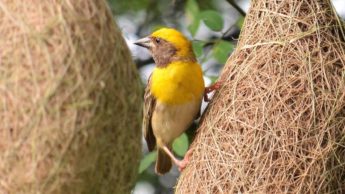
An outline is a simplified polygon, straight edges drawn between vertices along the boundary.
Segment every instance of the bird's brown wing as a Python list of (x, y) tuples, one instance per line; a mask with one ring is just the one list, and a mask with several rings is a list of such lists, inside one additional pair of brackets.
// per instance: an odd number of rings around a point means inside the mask
[(156, 100), (154, 96), (152, 94), (150, 89), (151, 83), (151, 76), (146, 87), (144, 96), (143, 121), (143, 133), (146, 140), (149, 151), (151, 151), (155, 148), (156, 144), (156, 139), (153, 133), (152, 125), (151, 123), (153, 112), (155, 108)]

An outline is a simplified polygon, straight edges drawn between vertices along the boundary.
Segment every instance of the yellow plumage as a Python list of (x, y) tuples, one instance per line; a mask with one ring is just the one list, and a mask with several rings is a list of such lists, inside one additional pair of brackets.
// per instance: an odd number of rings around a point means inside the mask
[(204, 91), (204, 84), (202, 72), (200, 65), (194, 62), (174, 62), (163, 68), (155, 68), (153, 72), (152, 77), (151, 91), (158, 101), (171, 105), (176, 105), (198, 100), (199, 101)]

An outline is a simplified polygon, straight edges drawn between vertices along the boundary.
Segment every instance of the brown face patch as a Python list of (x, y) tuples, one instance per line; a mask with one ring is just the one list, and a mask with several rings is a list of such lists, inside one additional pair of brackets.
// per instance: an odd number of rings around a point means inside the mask
[(166, 41), (166, 40), (154, 37), (150, 37), (154, 45), (150, 50), (152, 54), (154, 60), (158, 68), (159, 67), (165, 67), (170, 63), (174, 61), (180, 61), (178, 60), (187, 61), (196, 61), (195, 56), (193, 55), (190, 57), (180, 57), (176, 54), (178, 50), (177, 49), (174, 45)]

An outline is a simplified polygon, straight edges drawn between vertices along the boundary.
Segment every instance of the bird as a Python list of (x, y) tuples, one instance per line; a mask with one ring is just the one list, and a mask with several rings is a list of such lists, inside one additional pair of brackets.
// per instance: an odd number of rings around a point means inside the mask
[(200, 110), (202, 99), (208, 100), (207, 93), (219, 88), (220, 84), (219, 82), (209, 87), (205, 87), (202, 69), (198, 63), (192, 48), (192, 43), (182, 33), (175, 29), (166, 27), (154, 31), (151, 35), (137, 40), (134, 44), (148, 49), (154, 60), (155, 66), (151, 74), (145, 89), (144, 100), (142, 129), (147, 145), (149, 151), (153, 151), (156, 147), (158, 153), (155, 168), (157, 174), (162, 175), (170, 171), (173, 161), (177, 166), (181, 172), (188, 164), (191, 153), (189, 149), (182, 161), (178, 160), (174, 155), (171, 149), (173, 141), (181, 135), (200, 115)]

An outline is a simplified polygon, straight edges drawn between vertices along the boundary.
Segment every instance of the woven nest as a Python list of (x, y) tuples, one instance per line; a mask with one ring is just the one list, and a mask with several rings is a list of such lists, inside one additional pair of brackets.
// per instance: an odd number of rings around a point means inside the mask
[(344, 31), (329, 0), (253, 0), (248, 14), (246, 18), (237, 48), (227, 62), (220, 79), (224, 81), (224, 85), (215, 96), (203, 119), (192, 147), (194, 151), (190, 163), (180, 178), (175, 193), (345, 193), (345, 52)]
[(0, 2), (0, 160), (0, 194), (33, 194), (64, 193), (69, 194), (88, 193), (129, 193), (135, 181), (140, 154), (141, 87), (135, 66), (119, 30), (114, 23), (105, 1), (79, 0), (44, 1), (40, 0), (33, 0), (29, 2), (6, 0)]

